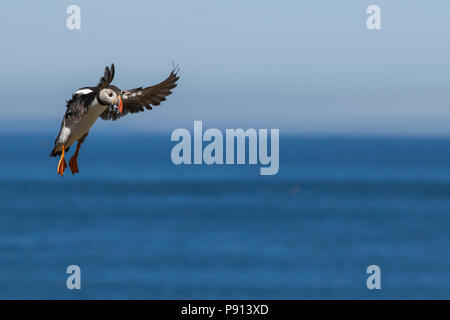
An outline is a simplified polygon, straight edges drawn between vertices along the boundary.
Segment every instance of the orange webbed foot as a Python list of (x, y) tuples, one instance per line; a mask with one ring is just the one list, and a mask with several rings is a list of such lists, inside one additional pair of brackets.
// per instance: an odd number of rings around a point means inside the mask
[(79, 172), (78, 167), (77, 158), (76, 156), (72, 156), (70, 160), (69, 159), (69, 164), (72, 174), (78, 173)]
[(64, 157), (61, 157), (60, 161), (59, 159), (58, 167), (57, 171), (59, 175), (63, 176), (64, 172), (64, 171), (67, 167), (67, 165), (65, 161)]
[(64, 171), (67, 167), (67, 165), (65, 161), (65, 147), (66, 146), (62, 145), (62, 150), (61, 157), (58, 164), (58, 168), (57, 171), (59, 175), (63, 176), (64, 172)]

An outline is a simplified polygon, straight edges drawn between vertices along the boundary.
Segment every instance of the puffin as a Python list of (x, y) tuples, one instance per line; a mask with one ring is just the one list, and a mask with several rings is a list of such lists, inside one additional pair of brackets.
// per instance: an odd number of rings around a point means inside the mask
[(54, 147), (50, 153), (50, 157), (55, 157), (60, 156), (57, 168), (57, 173), (62, 176), (67, 166), (65, 159), (65, 153), (68, 152), (71, 145), (77, 142), (77, 146), (75, 152), (69, 161), (69, 165), (72, 175), (79, 172), (77, 159), (78, 159), (80, 148), (88, 135), (91, 128), (98, 118), (115, 121), (130, 113), (137, 113), (146, 110), (152, 110), (152, 106), (157, 106), (171, 94), (173, 89), (177, 86), (179, 68), (174, 66), (168, 77), (163, 81), (155, 85), (147, 87), (140, 87), (128, 90), (121, 90), (117, 86), (111, 85), (115, 74), (115, 68), (113, 63), (110, 67), (106, 67), (103, 75), (96, 87), (83, 87), (74, 92), (70, 100), (67, 101), (66, 107), (67, 109), (62, 120), (59, 132), (54, 143)]

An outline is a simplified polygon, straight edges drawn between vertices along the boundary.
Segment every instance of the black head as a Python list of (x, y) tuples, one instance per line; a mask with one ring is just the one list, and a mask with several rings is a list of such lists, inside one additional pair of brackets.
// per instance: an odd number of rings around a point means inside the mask
[(120, 89), (117, 87), (113, 85), (109, 85), (106, 87), (114, 91), (117, 95), (118, 96), (122, 95), (121, 94), (121, 89)]

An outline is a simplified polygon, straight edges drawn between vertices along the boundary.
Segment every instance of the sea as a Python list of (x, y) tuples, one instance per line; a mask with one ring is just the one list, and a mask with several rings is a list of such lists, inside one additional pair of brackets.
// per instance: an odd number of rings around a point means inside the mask
[[(175, 143), (170, 141), (170, 135), (92, 133), (81, 148), (79, 159), (79, 174), (73, 175), (67, 169), (63, 178), (56, 174), (58, 159), (49, 157), (55, 133), (1, 133), (0, 138), (0, 299), (450, 299), (450, 139), (425, 137), (280, 136), (279, 173), (272, 176), (260, 176), (260, 165), (174, 165), (169, 154)], [(68, 289), (68, 266), (80, 267), (80, 289)], [(379, 289), (369, 289), (367, 283), (372, 274), (367, 270), (372, 264), (379, 267)]]

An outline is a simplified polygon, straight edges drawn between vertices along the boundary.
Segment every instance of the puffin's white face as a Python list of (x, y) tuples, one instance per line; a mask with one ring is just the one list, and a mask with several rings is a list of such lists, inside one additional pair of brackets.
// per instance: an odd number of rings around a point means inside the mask
[(100, 99), (102, 103), (107, 104), (115, 105), (116, 104), (119, 102), (119, 99), (116, 93), (116, 92), (111, 89), (107, 88), (101, 90), (99, 96)]
[(109, 88), (104, 88), (106, 89), (101, 90), (99, 94), (99, 98), (100, 100), (103, 104), (107, 104), (114, 107), (121, 113), (123, 112), (123, 105), (121, 96), (118, 94), (113, 90)]

